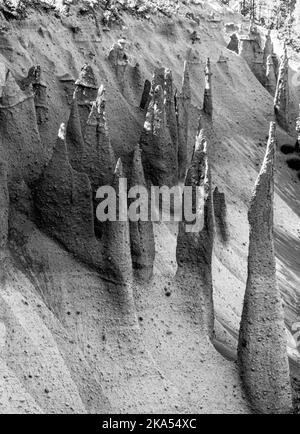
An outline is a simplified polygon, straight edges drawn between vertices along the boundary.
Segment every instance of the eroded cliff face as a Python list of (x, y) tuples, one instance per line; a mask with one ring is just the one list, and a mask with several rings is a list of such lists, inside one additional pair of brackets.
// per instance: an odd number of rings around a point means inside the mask
[[(208, 155), (208, 142), (202, 129), (197, 136), (191, 164), (188, 170), (185, 182), (185, 187), (191, 187), (193, 191), (193, 196), (197, 194), (197, 190), (200, 190), (202, 203), (199, 204), (194, 197), (193, 210), (197, 216), (192, 224), (185, 221), (179, 224), (179, 229), (176, 254), (178, 266), (177, 277), (180, 285), (185, 285), (184, 281), (191, 280), (187, 288), (192, 287), (190, 288), (194, 291), (186, 296), (194, 300), (197, 306), (203, 327), (208, 330), (208, 334), (212, 340), (214, 333), (214, 317), (213, 294), (212, 271), (212, 256), (214, 232), (213, 213), (211, 182), (211, 172), (210, 163)], [(183, 194), (183, 202), (189, 200)]]
[(276, 128), (275, 123), (271, 123), (266, 154), (254, 191), (249, 210), (250, 235), (248, 265), (248, 277), (241, 323), (238, 352), (238, 358), (241, 374), (245, 388), (253, 406), (259, 411), (272, 414), (292, 412), (292, 396), (284, 322), (284, 314), (276, 277), (276, 270), (273, 233), (274, 208), (274, 179), (276, 144)]
[[(50, 8), (47, 12), (31, 10), (25, 21), (4, 13), (1, 20), (0, 178), (1, 216), (0, 361), (5, 377), (0, 383), (5, 393), (0, 399), (0, 412), (156, 412), (249, 413), (253, 404), (259, 412), (290, 412), (290, 396), (282, 312), (279, 308), (279, 293), (275, 278), (275, 254), (278, 260), (277, 279), (285, 304), (286, 325), (289, 329), (297, 318), (299, 271), (297, 261), (299, 218), (299, 195), (293, 174), (287, 171), (283, 155), (278, 155), (278, 179), (275, 207), (275, 250), (266, 230), (265, 244), (272, 269), (266, 276), (260, 260), (255, 260), (252, 268), (270, 281), (276, 300), (258, 306), (276, 342), (274, 373), (259, 365), (264, 358), (254, 357), (252, 343), (264, 325), (248, 327), (249, 321), (242, 321), (241, 340), (246, 333), (247, 351), (240, 353), (242, 377), (235, 365), (238, 332), (247, 277), (248, 203), (264, 152), (267, 126), (274, 113), (272, 90), (263, 88), (242, 57), (227, 49), (228, 37), (224, 32), (225, 24), (233, 21), (239, 24), (241, 17), (216, 2), (206, 6), (181, 5), (177, 13), (171, 3), (168, 17), (150, 8), (149, 14), (137, 12), (139, 19), (123, 10), (116, 20), (108, 20), (101, 9), (94, 13), (76, 4), (60, 15)], [(99, 222), (96, 213), (101, 198), (96, 196), (98, 187), (105, 185), (115, 187), (119, 197), (119, 179), (128, 178), (128, 185), (139, 184), (149, 190), (151, 184), (173, 186), (183, 181), (186, 186), (198, 187), (205, 193), (197, 211), (204, 226), (194, 233), (186, 233), (186, 223), (146, 222)], [(264, 228), (259, 220), (251, 225), (250, 250)], [(279, 128), (278, 143), (294, 143), (294, 138)], [(260, 370), (258, 396), (251, 393), (256, 369)], [(263, 200), (266, 214), (271, 215), (271, 200)], [(264, 385), (271, 381), (275, 382), (272, 391)], [(266, 346), (256, 344), (262, 354)], [(248, 314), (256, 320), (257, 310)], [(269, 69), (270, 87), (274, 80)], [(190, 38), (196, 32), (201, 39)], [(273, 327), (280, 320), (280, 330)]]

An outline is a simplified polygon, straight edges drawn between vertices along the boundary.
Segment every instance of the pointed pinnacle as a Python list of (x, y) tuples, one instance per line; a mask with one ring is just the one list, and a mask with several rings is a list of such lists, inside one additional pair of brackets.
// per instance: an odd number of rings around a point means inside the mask
[(191, 99), (191, 91), (190, 82), (189, 65), (188, 61), (185, 61), (184, 64), (184, 70), (183, 74), (182, 87), (179, 97), (186, 99)]
[[(256, 211), (257, 207), (261, 207), (260, 200), (261, 202), (261, 194), (265, 198), (268, 191), (273, 195), (274, 185), (274, 168), (275, 162), (276, 140), (276, 125), (275, 121), (270, 123), (269, 137), (266, 151), (263, 163), (259, 174), (255, 184), (254, 190), (250, 204), (248, 216), (251, 224), (253, 218), (257, 218), (256, 215)], [(273, 225), (273, 221), (269, 224)]]
[(275, 157), (276, 143), (276, 125), (275, 121), (270, 123), (269, 136), (266, 153), (261, 172), (265, 172), (270, 165), (273, 166), (274, 164)]
[(119, 158), (116, 164), (115, 170), (114, 171), (114, 175), (115, 179), (118, 178), (124, 177), (123, 176), (123, 167), (122, 163), (121, 158)]

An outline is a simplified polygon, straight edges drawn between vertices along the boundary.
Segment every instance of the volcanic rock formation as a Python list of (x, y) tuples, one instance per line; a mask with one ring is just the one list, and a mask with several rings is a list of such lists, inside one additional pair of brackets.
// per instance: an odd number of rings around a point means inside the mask
[(63, 90), (66, 95), (67, 102), (70, 106), (72, 104), (74, 92), (75, 90), (75, 79), (69, 74), (67, 73), (58, 78), (60, 79), (59, 80), (62, 84)]
[[(147, 201), (149, 202), (140, 204), (140, 213), (142, 214), (141, 207), (147, 206), (147, 212), (146, 214), (147, 220), (143, 221), (143, 217), (142, 215), (138, 221), (134, 221), (130, 220), (130, 234), (131, 248), (132, 262), (136, 277), (140, 280), (149, 281), (153, 274), (153, 265), (155, 257), (155, 244), (153, 228), (153, 224), (150, 218), (150, 200)], [(138, 192), (140, 187), (146, 189), (145, 191), (148, 191), (144, 175), (140, 148), (138, 144), (135, 148), (133, 157), (130, 187), (135, 187)]]
[(251, 34), (248, 36), (241, 36), (239, 42), (239, 53), (241, 57), (245, 59), (251, 70), (259, 81), (264, 85), (265, 79), (265, 71), (263, 57), (263, 52), (261, 48), (260, 44), (256, 37)]
[[(178, 131), (176, 111), (175, 102), (175, 93), (172, 72), (169, 68), (165, 72), (165, 85), (164, 90), (165, 100), (164, 100), (166, 116), (167, 126), (168, 127), (173, 144), (173, 149), (177, 156), (178, 154)], [(177, 170), (178, 173), (178, 167)]]
[(218, 232), (220, 237), (223, 242), (227, 242), (228, 240), (227, 214), (225, 194), (219, 191), (218, 187), (216, 187), (213, 193), (213, 198), (214, 212), (215, 220)]
[(72, 168), (69, 162), (65, 139), (65, 125), (62, 123), (58, 136), (56, 145), (53, 151), (53, 155), (40, 180), (36, 188), (36, 204), (40, 217), (40, 224), (43, 229), (65, 246), (67, 250), (74, 254), (81, 260), (101, 271), (102, 267), (101, 246), (96, 240), (94, 233), (94, 224), (92, 202), (92, 192), (90, 182), (88, 176), (84, 173), (79, 173)]
[(47, 87), (42, 80), (42, 75), (41, 68), (38, 64), (38, 66), (32, 68), (28, 75), (32, 77), (32, 87), (34, 92), (34, 96), (37, 118), (37, 122), (39, 126), (47, 122), (48, 118), (47, 90)]
[(76, 85), (75, 92), (77, 99), (78, 105), (81, 124), (82, 133), (84, 134), (87, 122), (90, 112), (92, 103), (96, 100), (97, 96), (98, 90), (96, 79), (93, 70), (91, 66), (86, 63), (82, 68), (78, 79), (76, 80), (75, 85)]
[(217, 62), (217, 64), (221, 69), (228, 77), (228, 78), (232, 80), (229, 69), (228, 60), (228, 58), (222, 54), (221, 53)]
[(227, 47), (227, 49), (228, 49), (234, 52), (239, 53), (239, 40), (236, 34), (235, 33), (230, 36), (230, 41)]
[(32, 92), (23, 92), (23, 90), (17, 83), (10, 69), (5, 69), (5, 83), (4, 81), (1, 97), (1, 108), (5, 108), (7, 107), (14, 106), (28, 99), (33, 96)]
[[(214, 332), (214, 317), (213, 294), (212, 271), (212, 257), (214, 233), (213, 216), (213, 209), (211, 185), (211, 176), (210, 165), (208, 157), (207, 141), (202, 130), (197, 136), (192, 161), (186, 176), (185, 187), (191, 187), (192, 194), (183, 194), (183, 203), (192, 204), (193, 212), (196, 216), (195, 221), (188, 223), (185, 218), (179, 225), (179, 229), (176, 255), (178, 267), (176, 277), (179, 283), (185, 287), (187, 295), (196, 303), (199, 313), (200, 319), (210, 338), (213, 338)], [(197, 192), (199, 195), (198, 202), (196, 199)]]
[[(81, 128), (80, 117), (78, 109), (76, 94), (74, 96), (69, 121), (67, 127), (66, 139), (72, 167), (76, 170), (87, 174), (91, 183), (94, 211), (99, 203), (96, 199), (96, 193), (99, 187), (111, 184), (116, 163), (116, 159), (111, 145), (106, 122), (105, 111), (106, 100), (105, 97), (105, 89), (101, 85), (96, 99), (92, 104), (92, 106), (85, 129), (84, 138)], [(95, 228), (97, 235), (101, 236), (102, 226), (100, 222), (95, 218)]]
[[(224, 44), (224, 22), (232, 18), (226, 35), (234, 34), (228, 47), (238, 54), (238, 38), (248, 21), (218, 1), (125, 1), (45, 0), (22, 0), (17, 14), (0, 13), (0, 412), (91, 413), (215, 413), (288, 412), (291, 408), (290, 386), (281, 299), (276, 284), (272, 223), (274, 132), (272, 128), (266, 161), (259, 178), (249, 214), (250, 228), (249, 273), (239, 347), (239, 364), (245, 392), (234, 359), (242, 293), (240, 286), (245, 277), (245, 234), (249, 232), (244, 210), (254, 169), (265, 135), (263, 125), (270, 114), (267, 93), (253, 76), (253, 72), (275, 96), (277, 68), (269, 35), (262, 53), (260, 35), (251, 24), (250, 35), (240, 43), (241, 56), (226, 51)], [(297, 259), (297, 206), (296, 175), (280, 165), (280, 216), (278, 258), (282, 261), (278, 279), (285, 296), (287, 325), (292, 325), (297, 313), (295, 303), (299, 270)], [(156, 218), (155, 211), (167, 211), (168, 189), (161, 189), (161, 197), (128, 195), (128, 187), (137, 186), (136, 193), (156, 190), (152, 186), (177, 187), (170, 194), (180, 199), (184, 180), (183, 220), (177, 224), (181, 200), (171, 203), (172, 218)], [(205, 69), (205, 99), (199, 92), (198, 67)], [(181, 89), (176, 89), (183, 56), (188, 51)], [(282, 134), (282, 145), (294, 149), (295, 136)], [(212, 195), (211, 164), (219, 184)], [(218, 95), (212, 95), (212, 71), (217, 78)], [(191, 163), (190, 140), (197, 137)], [(92, 62), (84, 66), (77, 81), (76, 69), (85, 62)], [(285, 161), (300, 168), (300, 158)], [(213, 291), (216, 295), (216, 323), (214, 319)], [(196, 135), (198, 112), (203, 115)], [(289, 355), (297, 355), (296, 348), (288, 347)], [(109, 92), (97, 85), (98, 76)], [(214, 59), (214, 66), (207, 58), (209, 52)], [(214, 223), (218, 237), (214, 246)], [(155, 70), (152, 82), (145, 80)], [(140, 218), (132, 219), (134, 209)], [(0, 0), (8, 4), (19, 0)], [(296, 129), (300, 139), (300, 120)], [(116, 41), (109, 54), (107, 49)]]
[(165, 89), (165, 79), (166, 69), (163, 67), (156, 67), (152, 79), (152, 84), (151, 82), (152, 88), (152, 93), (156, 88), (157, 86), (161, 86), (164, 91)]
[(267, 70), (267, 64), (269, 60), (269, 56), (273, 56), (274, 54), (274, 50), (273, 43), (271, 38), (271, 34), (270, 29), (267, 34), (265, 43), (263, 51), (263, 61), (265, 69)]
[[(172, 140), (174, 152), (178, 153), (178, 143), (179, 139), (178, 135), (177, 114), (177, 91), (175, 88), (173, 80), (172, 71), (169, 69), (162, 68), (156, 68), (152, 80), (152, 94), (155, 89), (159, 86), (163, 89), (164, 99), (164, 103), (166, 119), (166, 124), (170, 135)], [(177, 173), (179, 171), (176, 169)]]
[(212, 91), (212, 85), (211, 80), (212, 74), (211, 69), (210, 60), (208, 57), (205, 69), (205, 88), (204, 95), (203, 110), (208, 116), (212, 117), (213, 113)]
[(296, 149), (299, 153), (300, 149), (300, 104), (299, 107), (299, 115), (296, 120), (296, 128), (297, 136)]
[(46, 158), (42, 144), (38, 128), (36, 111), (33, 93), (21, 90), (10, 70), (8, 70), (0, 101), (0, 132), (2, 140), (2, 145), (0, 149), (0, 158), (8, 162), (8, 182), (11, 183), (13, 178), (19, 179), (22, 178), (30, 184), (36, 180), (41, 174)]
[(85, 130), (84, 139), (84, 150), (81, 163), (81, 170), (89, 175), (93, 191), (96, 191), (99, 186), (111, 183), (116, 162), (113, 150), (111, 146), (106, 123), (105, 110), (106, 103), (105, 94), (105, 90), (102, 85), (99, 90), (98, 95), (92, 106)]
[(104, 255), (104, 263), (105, 273), (108, 279), (117, 283), (122, 284), (130, 283), (132, 279), (132, 266), (130, 244), (129, 224), (127, 214), (127, 204), (123, 203), (121, 198), (127, 198), (127, 188), (122, 184), (122, 179), (125, 179), (121, 159), (118, 159), (113, 178), (112, 185), (113, 188), (116, 193), (116, 217), (115, 221), (109, 219), (105, 224), (105, 229), (103, 233), (102, 242), (105, 254)]
[(36, 68), (41, 68), (38, 66), (32, 66), (28, 71), (27, 77), (23, 78), (20, 82), (20, 87), (23, 91), (28, 89), (34, 83), (36, 79), (36, 72), (39, 70)]
[(274, 64), (272, 55), (269, 55), (267, 59), (266, 66), (266, 79), (265, 86), (271, 95), (275, 96), (277, 83), (276, 77)]
[(69, 119), (67, 123), (66, 132), (66, 140), (69, 157), (69, 160), (73, 168), (78, 171), (81, 171), (82, 167), (82, 161), (84, 149), (85, 146), (82, 132), (78, 105), (76, 93), (74, 93), (71, 105), (71, 109)]
[(116, 74), (117, 80), (122, 90), (124, 87), (124, 80), (125, 74), (128, 64), (128, 57), (125, 51), (126, 41), (127, 40), (121, 39), (111, 47), (108, 57), (108, 59)]
[(8, 226), (9, 204), (9, 196), (7, 182), (7, 169), (8, 171), (7, 163), (3, 161), (0, 161), (0, 202), (1, 206), (0, 211), (0, 251), (6, 247), (8, 234)]
[(140, 104), (140, 108), (143, 110), (147, 110), (151, 99), (150, 92), (151, 94), (151, 83), (149, 80), (145, 80), (143, 92)]
[(292, 402), (284, 320), (282, 301), (277, 282), (273, 232), (274, 173), (275, 156), (276, 148), (275, 123), (271, 122), (269, 139), (265, 158), (255, 188), (250, 205), (248, 216), (250, 227), (250, 238), (248, 264), (248, 276), (239, 336), (238, 357), (239, 368), (244, 387), (250, 402), (256, 410), (262, 413), (289, 413), (292, 409)]
[(189, 70), (189, 66), (187, 60), (184, 65), (184, 72), (183, 77), (182, 88), (180, 93), (177, 98), (177, 106), (178, 114), (177, 112), (178, 132), (178, 164), (179, 180), (183, 180), (185, 176), (187, 166), (188, 150), (188, 142), (189, 120), (189, 114), (191, 102), (191, 92)]
[(289, 63), (288, 59), (287, 50), (285, 46), (284, 54), (282, 58), (279, 70), (279, 73), (277, 85), (274, 102), (274, 108), (278, 124), (284, 129), (287, 130), (288, 128), (288, 119), (289, 97), (289, 86), (288, 82), (289, 76)]
[(129, 104), (135, 107), (140, 106), (141, 100), (141, 96), (145, 90), (145, 83), (143, 79), (140, 65), (137, 63), (133, 66), (129, 64), (124, 73), (124, 77), (121, 84), (121, 89), (120, 89), (123, 93), (124, 97)]
[(146, 118), (140, 140), (140, 144), (143, 151), (143, 158), (147, 175), (151, 180), (154, 185), (159, 186), (165, 185), (170, 187), (177, 184), (178, 176), (178, 148), (174, 146), (167, 123), (163, 89), (159, 84), (154, 90), (150, 104), (147, 113)]
[(70, 160), (74, 169), (86, 173), (89, 177), (94, 193), (101, 185), (111, 184), (113, 176), (114, 169), (116, 162), (114, 152), (111, 145), (106, 121), (105, 110), (106, 103), (105, 94), (105, 90), (102, 85), (99, 89), (97, 97), (93, 102), (85, 128), (84, 137), (81, 129), (80, 116), (78, 109), (76, 93), (73, 99), (70, 116), (67, 126), (66, 138), (68, 146), (68, 151), (70, 155)]
[(249, 28), (248, 31), (249, 37), (252, 41), (253, 40), (257, 41), (260, 46), (261, 44), (261, 35), (259, 31), (258, 32), (258, 28), (255, 23), (253, 19), (252, 18), (249, 24)]

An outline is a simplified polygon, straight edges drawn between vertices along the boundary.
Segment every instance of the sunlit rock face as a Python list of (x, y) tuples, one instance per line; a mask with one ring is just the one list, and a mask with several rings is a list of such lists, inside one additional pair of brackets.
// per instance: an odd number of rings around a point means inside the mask
[[(180, 222), (177, 243), (176, 256), (178, 267), (176, 278), (180, 284), (184, 286), (187, 296), (191, 296), (196, 304), (203, 327), (206, 330), (209, 337), (213, 339), (214, 331), (214, 316), (213, 293), (212, 270), (212, 255), (214, 236), (213, 207), (211, 184), (211, 173), (210, 164), (208, 156), (208, 144), (203, 131), (200, 131), (196, 138), (194, 152), (191, 164), (187, 172), (185, 183), (185, 187), (191, 187), (193, 191), (191, 196), (193, 213), (197, 216), (192, 224), (185, 221)], [(201, 197), (197, 201), (196, 196), (196, 191), (200, 192)], [(187, 200), (184, 196), (183, 202)]]
[(248, 266), (248, 277), (239, 337), (238, 360), (241, 377), (247, 395), (254, 408), (261, 413), (288, 413), (293, 410), (289, 368), (287, 352), (283, 307), (276, 276), (276, 269), (273, 232), (274, 184), (274, 172), (276, 145), (275, 123), (271, 123), (268, 146), (265, 157), (254, 191), (251, 201), (248, 215), (250, 227), (250, 236)]

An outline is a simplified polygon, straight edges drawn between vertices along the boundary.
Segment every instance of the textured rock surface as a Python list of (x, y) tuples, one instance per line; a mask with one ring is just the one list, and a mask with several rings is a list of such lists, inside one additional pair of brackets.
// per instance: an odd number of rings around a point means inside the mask
[(106, 101), (103, 92), (100, 95), (101, 99), (98, 102), (98, 111), (99, 115), (97, 127), (97, 139), (96, 146), (99, 166), (97, 170), (98, 170), (99, 174), (98, 181), (100, 185), (110, 184), (112, 180), (113, 176), (113, 169), (116, 163), (116, 159), (114, 151), (112, 147), (109, 135), (106, 117)]
[(213, 193), (214, 214), (217, 228), (220, 237), (223, 242), (227, 242), (229, 237), (227, 223), (227, 212), (225, 194), (219, 191), (218, 187), (216, 187)]
[(71, 167), (68, 157), (65, 140), (65, 127), (62, 123), (59, 133), (56, 145), (51, 159), (42, 176), (36, 189), (36, 205), (40, 215), (40, 223), (43, 229), (64, 245), (67, 249), (84, 262), (95, 267), (100, 271), (102, 265), (101, 246), (97, 242), (94, 233), (94, 224), (92, 204), (92, 192), (89, 179), (86, 174), (77, 172)]
[(69, 119), (66, 132), (66, 139), (71, 163), (74, 169), (85, 173), (89, 176), (94, 192), (99, 186), (111, 183), (114, 169), (116, 163), (114, 153), (111, 145), (106, 122), (105, 109), (106, 104), (105, 89), (101, 85), (96, 98), (91, 104), (89, 115), (84, 130), (84, 135), (81, 127), (80, 116), (76, 94), (74, 95)]
[(145, 80), (143, 92), (140, 104), (140, 108), (143, 110), (147, 110), (150, 102), (151, 96), (150, 97), (151, 87), (151, 83), (149, 80)]
[(87, 122), (90, 112), (92, 103), (96, 100), (97, 96), (98, 90), (97, 82), (95, 77), (94, 72), (91, 66), (86, 63), (82, 68), (79, 77), (75, 83), (75, 94), (77, 98), (80, 119), (82, 132), (84, 134)]
[(6, 80), (3, 87), (2, 96), (0, 103), (0, 132), (2, 140), (2, 145), (0, 148), (0, 158), (8, 162), (8, 178), (9, 186), (15, 178), (19, 179), (22, 178), (30, 184), (36, 180), (41, 174), (46, 158), (38, 129), (34, 97), (33, 93), (22, 91), (16, 81), (11, 71), (7, 71)]
[[(166, 118), (167, 126), (169, 130), (173, 145), (173, 151), (176, 156), (176, 161), (178, 165), (177, 157), (178, 155), (178, 129), (176, 112), (175, 101), (175, 90), (173, 80), (172, 72), (169, 68), (165, 72), (165, 83), (164, 92), (165, 98), (164, 102), (165, 106)], [(178, 166), (174, 169), (178, 172)]]
[(99, 90), (97, 98), (93, 103), (89, 116), (85, 130), (84, 139), (84, 149), (81, 164), (81, 170), (88, 174), (94, 192), (101, 186), (107, 184), (111, 184), (115, 165), (116, 163), (114, 153), (110, 141), (106, 122), (105, 111), (106, 100), (105, 97), (105, 90), (102, 85)]
[(24, 78), (20, 80), (20, 87), (22, 90), (26, 90), (35, 82), (36, 78), (36, 72), (38, 67), (36, 66), (32, 66), (28, 71), (27, 77)]
[(229, 77), (230, 77), (230, 73), (228, 60), (230, 60), (224, 54), (220, 54), (219, 58), (217, 62), (217, 66)]
[[(131, 106), (135, 107), (139, 107), (141, 103), (141, 99), (145, 88), (145, 82), (143, 74), (140, 65), (137, 61), (134, 66), (129, 64), (126, 69), (124, 74), (124, 78), (120, 89), (123, 94), (125, 99)], [(147, 108), (147, 100), (145, 108)]]
[(1, 108), (5, 108), (12, 107), (25, 101), (33, 97), (33, 92), (26, 88), (24, 93), (22, 86), (19, 86), (11, 70), (5, 68), (4, 73), (2, 86), (1, 99)]
[[(170, 19), (158, 11), (140, 20), (139, 12), (127, 13), (129, 2), (110, 2), (114, 22), (108, 31), (102, 25), (103, 9), (81, 8), (81, 2), (70, 7), (70, 14), (61, 16), (51, 8), (45, 14), (38, 1), (33, 0), (36, 9), (31, 8), (26, 21), (0, 17), (0, 94), (6, 77), (2, 63), (11, 70), (18, 83), (33, 63), (41, 65), (47, 85), (48, 119), (36, 159), (39, 167), (45, 149), (48, 159), (42, 161), (42, 168), (51, 158), (59, 124), (68, 117), (73, 95), (72, 89), (81, 66), (88, 61), (92, 66), (97, 80), (107, 88), (107, 115), (110, 136), (116, 155), (121, 156), (127, 177), (130, 173), (133, 149), (139, 139), (147, 109), (139, 110), (144, 82), (159, 64), (172, 69), (175, 86), (180, 86), (183, 60), (187, 51), (192, 47), (189, 64), (192, 93), (188, 158), (192, 157), (192, 150), (203, 93), (201, 75), (207, 56), (211, 57), (214, 79), (214, 127), (207, 114), (203, 122), (213, 156), (211, 159), (214, 181), (226, 194), (230, 243), (226, 245), (216, 240), (212, 264), (216, 321), (214, 346), (210, 341), (201, 320), (202, 303), (199, 294), (198, 274), (175, 281), (177, 224), (162, 222), (154, 225), (156, 250), (153, 278), (150, 283), (134, 281), (135, 305), (123, 302), (128, 293), (125, 286), (89, 266), (86, 255), (71, 254), (52, 234), (46, 234), (37, 227), (38, 215), (31, 198), (34, 182), (26, 168), (33, 154), (28, 131), (32, 124), (23, 104), (17, 116), (19, 137), (15, 135), (8, 159), (7, 138), (0, 134), (1, 159), (8, 161), (9, 175), (13, 162), (15, 175), (10, 185), (10, 242), (1, 265), (0, 306), (0, 372), (0, 413), (5, 411), (59, 413), (67, 412), (114, 413), (251, 413), (241, 388), (237, 368), (234, 362), (243, 295), (246, 284), (248, 223), (247, 206), (266, 134), (265, 125), (273, 109), (273, 99), (258, 82), (242, 57), (224, 49), (224, 22), (245, 23), (240, 16), (216, 0), (205, 2), (176, 2), (156, 0), (141, 0), (143, 4), (164, 3), (163, 11), (175, 11)], [(297, 174), (287, 169), (284, 156), (280, 155), (281, 163), (278, 168), (276, 221), (276, 249), (278, 261), (278, 281), (286, 303), (286, 322), (288, 330), (296, 320), (299, 294), (299, 190), (296, 183)], [(131, 60), (141, 66), (126, 68), (125, 92), (121, 92), (115, 73), (107, 60), (108, 48), (121, 37), (127, 38)], [(279, 144), (295, 143), (295, 138), (279, 130)], [(213, 9), (221, 11), (221, 23), (214, 22), (209, 14)], [(229, 58), (228, 63), (215, 64), (221, 53)], [(195, 28), (197, 34), (192, 45), (190, 35)], [(135, 79), (143, 85), (129, 89)], [(94, 137), (95, 125), (90, 125), (90, 139)], [(60, 79), (66, 73), (67, 91)], [(6, 117), (13, 116), (14, 107), (9, 107)], [(80, 238), (77, 247), (82, 253), (83, 244)], [(77, 170), (72, 161), (68, 142), (69, 162)], [(114, 3), (121, 13), (113, 14)], [(12, 196), (12, 183), (18, 191)], [(106, 255), (99, 238), (102, 255)], [(69, 185), (69, 172), (64, 184)], [(92, 250), (90, 241), (85, 250)], [(91, 103), (87, 110), (90, 116)]]
[(191, 92), (189, 70), (189, 66), (187, 60), (184, 65), (184, 71), (181, 91), (177, 98), (178, 114), (178, 164), (179, 180), (183, 180), (185, 176), (187, 166), (188, 154), (188, 143), (189, 121), (189, 117), (191, 105)]
[(143, 160), (147, 175), (151, 180), (154, 185), (159, 186), (165, 185), (170, 187), (176, 185), (178, 177), (178, 149), (175, 148), (168, 128), (165, 109), (163, 87), (157, 86), (154, 90), (151, 102), (148, 109), (142, 134), (140, 140), (140, 144), (143, 151)]
[(208, 152), (206, 139), (201, 131), (197, 136), (195, 145), (193, 158), (185, 180), (185, 185), (194, 188), (192, 190), (199, 189), (202, 197), (199, 204), (193, 201), (193, 211), (197, 213), (199, 220), (199, 227), (194, 228), (194, 232), (188, 232), (187, 229), (192, 226), (184, 221), (179, 224), (176, 255), (178, 267), (176, 278), (185, 287), (187, 294), (196, 302), (203, 327), (207, 330), (209, 336), (212, 338), (214, 333), (214, 317), (213, 294), (212, 271), (212, 256), (214, 232), (213, 221), (213, 212), (210, 165), (207, 153)]
[(152, 93), (156, 88), (157, 86), (161, 86), (164, 91), (165, 87), (165, 79), (166, 69), (163, 67), (156, 67), (153, 74), (152, 81)]
[(278, 124), (284, 129), (287, 130), (288, 128), (288, 117), (289, 95), (289, 82), (288, 84), (289, 76), (289, 64), (287, 52), (286, 48), (280, 64), (278, 79), (277, 85), (274, 102), (274, 108)]
[(260, 82), (264, 85), (265, 79), (265, 72), (263, 56), (263, 52), (260, 44), (256, 37), (250, 35), (246, 36), (240, 37), (239, 46), (239, 53), (241, 57), (245, 59), (251, 70)]
[(47, 122), (48, 118), (47, 90), (47, 86), (43, 83), (42, 78), (42, 73), (41, 68), (38, 64), (38, 66), (32, 67), (29, 72), (28, 76), (32, 77), (32, 86), (34, 94), (35, 107), (36, 107), (37, 122), (39, 126)]
[(277, 83), (276, 77), (274, 64), (272, 55), (269, 55), (267, 59), (266, 66), (266, 81), (265, 86), (271, 95), (275, 96)]
[(269, 56), (273, 56), (274, 54), (274, 50), (273, 43), (271, 37), (271, 33), (272, 32), (268, 31), (263, 51), (263, 57), (264, 67), (267, 71), (267, 64)]
[(67, 123), (66, 132), (66, 140), (69, 157), (70, 162), (73, 168), (78, 171), (81, 171), (82, 167), (82, 161), (84, 149), (85, 146), (82, 132), (78, 104), (76, 94), (74, 93), (71, 105), (71, 109), (69, 118)]
[(299, 152), (300, 146), (300, 105), (299, 108), (299, 115), (296, 120), (296, 124), (297, 140), (297, 149)]
[(96, 215), (95, 211), (98, 204), (96, 197), (96, 193), (99, 187), (111, 184), (116, 161), (115, 155), (111, 145), (106, 122), (105, 109), (106, 102), (105, 95), (105, 89), (101, 85), (96, 100), (92, 103), (92, 107), (86, 124), (84, 138), (81, 127), (76, 95), (74, 95), (70, 116), (67, 127), (66, 138), (70, 161), (73, 168), (88, 175), (91, 184), (95, 223), (95, 230), (97, 235), (101, 236), (103, 228), (100, 222), (96, 219)]
[(241, 377), (248, 397), (251, 403), (256, 410), (263, 413), (289, 413), (292, 409), (291, 390), (282, 301), (278, 287), (276, 276), (273, 230), (274, 173), (274, 164), (276, 148), (275, 123), (271, 123), (269, 139), (265, 159), (254, 190), (248, 215), (250, 227), (250, 238), (248, 264), (248, 277), (239, 337), (238, 358)]
[(205, 88), (204, 95), (203, 110), (208, 116), (212, 117), (213, 113), (213, 109), (212, 90), (212, 84), (211, 80), (212, 74), (211, 70), (210, 59), (207, 59), (207, 61), (205, 69)]
[(124, 178), (123, 168), (121, 160), (119, 159), (116, 166), (113, 178), (112, 186), (115, 190), (117, 194), (117, 221), (107, 221), (105, 224), (105, 229), (103, 233), (102, 241), (104, 249), (104, 255), (106, 276), (110, 280), (120, 284), (126, 284), (131, 282), (132, 278), (132, 266), (130, 244), (129, 224), (128, 220), (124, 221), (120, 221), (120, 210), (118, 198), (119, 198), (121, 192), (119, 186), (119, 180)]
[(9, 196), (7, 182), (7, 172), (8, 168), (6, 162), (0, 161), (0, 250), (4, 249), (6, 246), (8, 234), (8, 226), (9, 204)]
[(111, 65), (114, 69), (117, 77), (118, 82), (121, 87), (122, 90), (124, 90), (124, 85), (125, 75), (128, 64), (128, 57), (125, 51), (126, 41), (123, 39), (121, 39), (111, 47), (108, 57), (108, 59)]
[(72, 103), (75, 90), (75, 80), (71, 74), (67, 73), (59, 77), (59, 81), (60, 81), (63, 92), (65, 93), (67, 104), (71, 105)]
[(229, 43), (227, 47), (227, 49), (228, 49), (234, 52), (239, 53), (239, 41), (237, 36), (234, 32), (234, 34), (232, 34), (230, 38), (231, 38)]
[[(153, 266), (155, 255), (155, 244), (153, 228), (153, 223), (149, 218), (149, 221), (142, 221), (140, 220), (136, 222), (130, 221), (130, 231), (131, 251), (133, 268), (138, 279), (148, 281), (150, 280), (153, 274)], [(140, 146), (138, 144), (134, 151), (132, 166), (132, 170), (130, 186), (132, 187), (137, 186), (147, 187), (146, 184), (142, 162)], [(148, 216), (150, 216), (150, 199), (148, 202), (149, 207), (148, 210)]]

